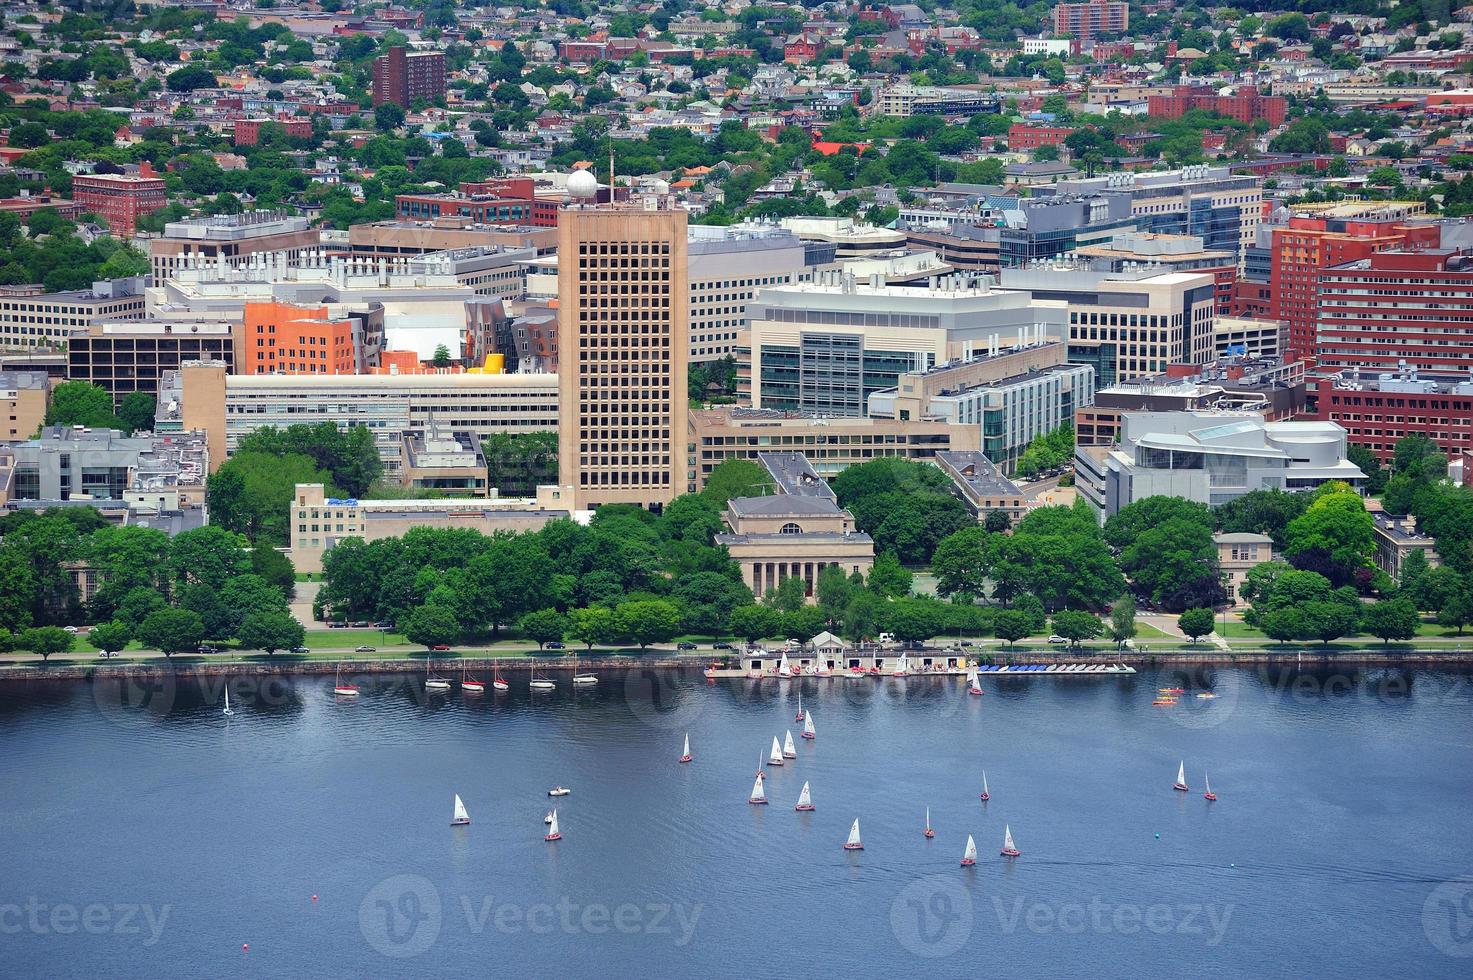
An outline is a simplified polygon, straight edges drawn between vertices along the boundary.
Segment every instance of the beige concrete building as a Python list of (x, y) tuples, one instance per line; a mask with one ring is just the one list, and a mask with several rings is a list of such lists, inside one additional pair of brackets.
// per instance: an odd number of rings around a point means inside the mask
[(23, 349), (50, 345), (85, 332), (89, 327), (103, 320), (140, 320), (145, 316), (146, 300), (143, 291), (144, 277), (133, 277), (94, 283), (90, 289), (27, 295), (9, 294), (0, 299), (0, 346)]
[(686, 211), (671, 209), (642, 210), (584, 205), (562, 209), (559, 219), (559, 482), (571, 488), (577, 510), (608, 503), (662, 505), (671, 501), (687, 484), (687, 382), (689, 312)]
[(1275, 560), (1279, 557), (1271, 536), (1257, 533), (1215, 533), (1213, 539), (1217, 549), (1220, 572), (1228, 598), (1234, 607), (1243, 607), (1249, 604), (1241, 595), (1241, 587), (1246, 580), (1247, 572), (1258, 564)]
[(1436, 539), (1417, 528), (1415, 518), (1378, 512), (1374, 514), (1373, 534), (1375, 545), (1375, 560), (1378, 567), (1399, 582), (1403, 564), (1413, 551), (1422, 551), (1429, 566), (1439, 566), (1441, 561), (1436, 549)]
[(445, 496), (468, 497), (486, 497), (488, 493), (488, 473), (487, 460), (475, 435), (466, 431), (453, 431), (435, 426), (425, 431), (405, 431), (401, 437), (401, 458), (400, 479), (403, 486), (414, 491), (431, 491)]
[(367, 500), (327, 498), (323, 484), (298, 484), (295, 490), (292, 513), (289, 557), (298, 572), (321, 572), (323, 556), (340, 541), (353, 537), (368, 541), (401, 536), (415, 527), (466, 528), (489, 534), (499, 531), (521, 532), (538, 530), (550, 521), (570, 517), (557, 488), (540, 488), (538, 498), (476, 498), (416, 500)]
[(393, 220), (352, 225), (348, 231), (348, 249), (354, 256), (388, 257), (407, 256), (472, 247), (533, 248), (539, 256), (556, 253), (557, 229), (532, 227), (479, 224), (460, 216), (446, 216), (428, 221)]
[(0, 441), (11, 441), (29, 439), (38, 432), (44, 422), (47, 409), (50, 381), (45, 371), (0, 371)]
[(978, 451), (981, 443), (980, 426), (955, 424), (934, 420), (899, 420), (864, 418), (823, 418), (809, 414), (744, 408), (719, 408), (691, 411), (689, 428), (691, 451), (688, 491), (699, 491), (714, 468), (727, 459), (757, 460), (761, 453), (782, 450), (802, 453), (821, 476), (831, 477), (851, 465), (886, 456), (926, 461), (947, 450)]
[(320, 245), (320, 232), (312, 227), (308, 219), (277, 210), (258, 210), (235, 215), (217, 215), (194, 217), (167, 223), (161, 236), (149, 240), (150, 268), (155, 283), (162, 281), (191, 260), (209, 260), (237, 267), (254, 254), (283, 252), (293, 262)]

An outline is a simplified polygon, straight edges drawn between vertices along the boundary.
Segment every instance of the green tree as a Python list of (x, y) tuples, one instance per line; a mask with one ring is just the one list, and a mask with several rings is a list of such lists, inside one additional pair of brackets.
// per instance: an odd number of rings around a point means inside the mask
[(754, 643), (764, 638), (776, 636), (780, 628), (780, 617), (776, 610), (766, 606), (754, 604), (736, 607), (730, 615), (728, 626), (733, 634), (742, 638), (749, 643)]
[(446, 368), (450, 366), (451, 362), (451, 353), (446, 345), (441, 344), (437, 346), (433, 354), (432, 363), (436, 368)]
[(804, 580), (797, 576), (788, 576), (781, 579), (776, 587), (769, 589), (763, 598), (764, 603), (781, 613), (791, 613), (802, 607), (806, 602), (806, 585)]
[(166, 83), (169, 90), (175, 92), (186, 92), (202, 88), (212, 88), (217, 87), (218, 83), (214, 75), (206, 69), (198, 65), (188, 65), (173, 72), (167, 76)]
[(1357, 610), (1338, 602), (1309, 602), (1295, 608), (1300, 621), (1296, 637), (1307, 639), (1317, 639), (1327, 646), (1332, 640), (1351, 634), (1356, 630), (1359, 620)]
[(1035, 632), (1031, 618), (1027, 613), (1016, 609), (1003, 609), (996, 612), (993, 623), (993, 631), (997, 637), (1011, 645)]
[(568, 618), (554, 609), (546, 608), (527, 613), (518, 622), (518, 629), (526, 637), (538, 643), (539, 650), (544, 649), (546, 644), (563, 638), (569, 627)]
[(616, 609), (616, 618), (623, 634), (627, 635), (644, 650), (649, 644), (668, 642), (678, 634), (681, 620), (680, 610), (676, 604), (665, 600), (652, 599), (622, 602)]
[(105, 657), (125, 650), (132, 638), (132, 631), (127, 624), (116, 620), (94, 626), (87, 638)]
[(1406, 597), (1382, 601), (1366, 606), (1361, 617), (1361, 628), (1365, 633), (1381, 638), (1386, 645), (1392, 640), (1408, 640), (1416, 635), (1420, 622), (1418, 611), (1412, 601)]
[(1215, 625), (1215, 612), (1209, 608), (1193, 608), (1183, 611), (1178, 617), (1178, 627), (1194, 644), (1202, 637), (1212, 633)]
[(719, 507), (724, 507), (731, 497), (760, 496), (771, 494), (775, 488), (772, 478), (762, 467), (748, 460), (740, 459), (728, 459), (717, 465), (708, 476), (701, 495), (711, 500)]
[(124, 425), (113, 412), (111, 397), (105, 388), (79, 380), (60, 383), (52, 390), (51, 402), (45, 417), (45, 425), (75, 426), (79, 425), (94, 428), (107, 428), (124, 429)]
[(146, 649), (155, 649), (164, 653), (167, 657), (180, 652), (196, 650), (205, 637), (204, 623), (197, 613), (184, 609), (163, 608), (149, 613), (138, 628), (138, 638)]
[(392, 102), (384, 102), (374, 108), (374, 119), (376, 128), (383, 132), (390, 132), (397, 129), (403, 125), (406, 115), (404, 108)]
[(989, 559), (992, 552), (989, 533), (983, 526), (972, 526), (947, 536), (938, 543), (932, 558), (931, 569), (937, 580), (937, 592), (944, 596), (960, 595), (985, 598), (987, 579), (991, 569)]
[(1351, 582), (1356, 570), (1367, 566), (1374, 547), (1373, 521), (1359, 495), (1351, 491), (1325, 493), (1317, 498), (1305, 513), (1291, 522), (1285, 530), (1285, 557), (1296, 569), (1317, 571), (1329, 578), (1333, 586)]
[(1138, 629), (1136, 622), (1136, 605), (1130, 598), (1126, 597), (1116, 602), (1111, 610), (1109, 629), (1109, 634), (1112, 640), (1118, 644), (1124, 643), (1137, 635)]
[(152, 431), (155, 422), (156, 402), (154, 397), (146, 392), (135, 391), (127, 394), (119, 404), (117, 415), (128, 432)]
[(620, 625), (613, 610), (603, 607), (590, 607), (571, 610), (569, 614), (569, 626), (566, 635), (569, 639), (584, 643), (590, 652), (595, 644), (605, 645), (614, 643), (620, 636)]
[(1067, 639), (1072, 648), (1082, 640), (1097, 638), (1103, 631), (1103, 625), (1099, 618), (1088, 612), (1072, 610), (1062, 610), (1054, 614), (1051, 623), (1054, 633)]
[(876, 556), (868, 576), (868, 588), (878, 596), (884, 598), (898, 598), (908, 596), (913, 586), (913, 575), (902, 567), (897, 557), (892, 552), (884, 552)]
[(173, 538), (170, 548), (170, 557), (174, 580), (181, 584), (198, 583), (218, 591), (229, 580), (250, 571), (250, 560), (245, 541), (240, 535), (215, 525), (208, 525), (179, 533)]
[(1460, 636), (1468, 625), (1473, 624), (1473, 592), (1465, 590), (1448, 597), (1438, 612), (1437, 621), (1439, 625), (1455, 629)]
[(945, 606), (933, 599), (927, 598), (898, 598), (882, 609), (881, 617), (889, 632), (893, 633), (899, 641), (907, 645), (922, 643), (946, 630)]
[(73, 646), (74, 636), (63, 628), (54, 626), (31, 627), (19, 634), (14, 641), (14, 648), (21, 650), (26, 650), (41, 656), (44, 662), (49, 660), (49, 656), (55, 653), (70, 652)]
[(411, 642), (429, 648), (454, 642), (461, 636), (461, 625), (453, 611), (443, 605), (426, 603), (412, 610), (402, 625), (403, 633)]
[(237, 634), (241, 647), (247, 649), (260, 649), (271, 655), (278, 650), (296, 648), (303, 643), (305, 635), (303, 625), (287, 612), (267, 610), (251, 612), (245, 616)]

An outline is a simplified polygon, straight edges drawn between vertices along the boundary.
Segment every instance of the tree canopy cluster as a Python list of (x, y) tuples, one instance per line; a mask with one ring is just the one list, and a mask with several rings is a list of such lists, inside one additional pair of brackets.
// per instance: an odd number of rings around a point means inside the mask
[(940, 540), (975, 523), (973, 516), (955, 493), (951, 480), (935, 466), (894, 457), (881, 457), (847, 468), (830, 482), (840, 504), (854, 514), (857, 528), (874, 537), (876, 554), (891, 553), (903, 564), (920, 564), (929, 561)]

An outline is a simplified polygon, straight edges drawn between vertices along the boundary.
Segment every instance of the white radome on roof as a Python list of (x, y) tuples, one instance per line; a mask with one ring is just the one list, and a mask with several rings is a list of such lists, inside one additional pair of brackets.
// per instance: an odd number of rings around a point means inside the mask
[(590, 199), (596, 196), (598, 191), (598, 180), (589, 170), (577, 170), (568, 177), (567, 190), (570, 195), (579, 198)]

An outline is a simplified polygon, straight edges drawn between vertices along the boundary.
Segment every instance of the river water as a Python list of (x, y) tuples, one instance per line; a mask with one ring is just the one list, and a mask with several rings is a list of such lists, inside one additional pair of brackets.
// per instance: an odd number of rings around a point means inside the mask
[[(630, 976), (1066, 976), (1468, 976), (1473, 966), (1473, 685), (1468, 674), (1439, 671), (1278, 672), (1233, 670), (1087, 678), (984, 678), (985, 696), (967, 697), (961, 679), (705, 681), (698, 673), (604, 672), (596, 689), (533, 695), (518, 674), (508, 695), (424, 694), (421, 676), (364, 677), (359, 699), (335, 700), (330, 677), (233, 679), (231, 718), (222, 716), (223, 680), (53, 682), (0, 687), (0, 975), (29, 977), (172, 976), (370, 977), (423, 975)], [(768, 807), (747, 804), (759, 757), (795, 723), (799, 691), (818, 732), (784, 767), (768, 767)], [(547, 789), (559, 783), (573, 792), (557, 802), (562, 841), (544, 842)], [(1152, 707), (1159, 687), (1187, 687), (1176, 706)], [(449, 827), (454, 793), (466, 802), (472, 825)], [(840, 849), (854, 818), (860, 818), (864, 851)], [(1013, 861), (998, 855), (1006, 824), (1023, 854)], [(802, 782), (810, 782), (815, 812), (793, 812)], [(958, 867), (967, 834), (977, 840), (977, 867)], [(1171, 789), (1181, 759), (1192, 791)], [(696, 760), (676, 763), (687, 731)], [(1220, 800), (1202, 799), (1204, 768)], [(935, 839), (921, 835), (928, 806)], [(992, 799), (978, 800), (985, 769)]]

